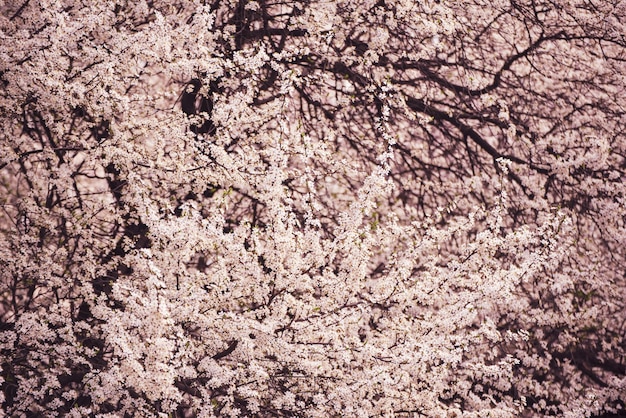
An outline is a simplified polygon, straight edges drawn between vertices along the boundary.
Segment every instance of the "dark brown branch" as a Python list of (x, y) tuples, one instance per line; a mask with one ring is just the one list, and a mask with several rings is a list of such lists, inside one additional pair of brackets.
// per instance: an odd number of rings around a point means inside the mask
[(211, 357), (215, 360), (218, 360), (227, 356), (231, 354), (236, 348), (238, 344), (238, 340), (232, 340), (229, 344), (229, 346), (224, 350), (218, 353)]

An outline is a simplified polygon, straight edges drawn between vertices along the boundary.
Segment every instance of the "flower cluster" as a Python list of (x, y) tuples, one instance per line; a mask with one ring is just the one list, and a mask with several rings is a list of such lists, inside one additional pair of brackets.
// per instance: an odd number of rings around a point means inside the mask
[(625, 6), (584, 2), (512, 1), (307, 0), (153, 1), (33, 0), (0, 5), (0, 410), (8, 416), (124, 416), (229, 417), (266, 416), (591, 417), (622, 413), (626, 403), (626, 278), (625, 121), (626, 73)]

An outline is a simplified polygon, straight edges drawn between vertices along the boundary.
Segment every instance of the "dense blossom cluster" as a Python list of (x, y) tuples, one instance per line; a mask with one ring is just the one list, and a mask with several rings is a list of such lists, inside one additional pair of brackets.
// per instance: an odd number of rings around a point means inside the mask
[(584, 417), (622, 414), (626, 404), (626, 38), (626, 3), (618, 1), (480, 0), (284, 0), (28, 0), (0, 2), (0, 401), (6, 416), (153, 416), (202, 417), (273, 416)]

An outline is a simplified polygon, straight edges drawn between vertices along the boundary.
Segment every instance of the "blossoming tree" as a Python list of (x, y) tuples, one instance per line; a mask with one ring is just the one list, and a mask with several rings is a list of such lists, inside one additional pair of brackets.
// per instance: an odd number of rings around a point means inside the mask
[(81, 0), (28, 0), (0, 2), (0, 347), (2, 410), (9, 416), (429, 416), (623, 416), (626, 399), (626, 205), (623, 179), (626, 161), (626, 3), (618, 1), (465, 0), (461, 1), (349, 0), (203, 0), (103, 1)]

